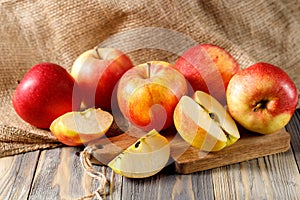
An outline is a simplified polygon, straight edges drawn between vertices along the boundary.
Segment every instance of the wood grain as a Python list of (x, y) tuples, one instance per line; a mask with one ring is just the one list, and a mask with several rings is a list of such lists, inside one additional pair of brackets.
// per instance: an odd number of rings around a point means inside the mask
[[(299, 199), (300, 185), (300, 176), (298, 163), (299, 163), (299, 121), (300, 117), (298, 109), (287, 128), (291, 136), (291, 143), (292, 147), (287, 151), (216, 168), (188, 174), (180, 174), (174, 173), (175, 169), (175, 165), (169, 165), (159, 173), (149, 178), (143, 179), (129, 179), (113, 173), (110, 169), (102, 166), (93, 165), (99, 171), (103, 171), (109, 179), (111, 184), (109, 190), (105, 199), (123, 200), (136, 199), (170, 199), (174, 200), (181, 199), (246, 199)], [(32, 152), (11, 157), (0, 158), (0, 199), (6, 200), (15, 199), (62, 199), (73, 200), (93, 192), (98, 187), (98, 182), (89, 177), (83, 170), (78, 159), (80, 158), (75, 154), (83, 149), (79, 148), (66, 147)], [(173, 144), (177, 140), (173, 138)], [(127, 140), (128, 145), (132, 142)]]
[(210, 171), (204, 171), (196, 173), (192, 175), (174, 175), (174, 173), (169, 173), (165, 170), (158, 174), (154, 176), (144, 179), (132, 179), (124, 178), (123, 186), (122, 191), (122, 200), (141, 199), (156, 199), (163, 200), (168, 199), (172, 200), (187, 199), (191, 200), (204, 199), (214, 199), (213, 188), (213, 184), (211, 175)]
[[(285, 130), (281, 130), (275, 133), (267, 135), (262, 135), (249, 132), (243, 129), (240, 129), (241, 137), (236, 143), (217, 152), (203, 152), (196, 148), (190, 146), (177, 134), (175, 129), (171, 128), (162, 134), (170, 141), (171, 147), (171, 156), (174, 161), (175, 167), (175, 172), (179, 173), (186, 174), (209, 169), (240, 162), (264, 156), (287, 151), (290, 147), (290, 135)], [(136, 133), (137, 129), (133, 129), (123, 134), (97, 141), (96, 149), (93, 154), (94, 159), (93, 162), (97, 164), (106, 164), (125, 149), (136, 141), (138, 137)]]
[(0, 200), (8, 200), (12, 199), (17, 200), (21, 200), (26, 199), (29, 194), (36, 166), (39, 156), (40, 151), (34, 151), (36, 152), (31, 152), (14, 156), (5, 157), (0, 159)]
[[(174, 160), (175, 160), (176, 172), (185, 174), (214, 168), (231, 164), (238, 163), (244, 161), (269, 155), (287, 151), (290, 147), (290, 134), (283, 130), (281, 130), (275, 133), (267, 135), (261, 135), (242, 132), (241, 139), (236, 142), (236, 143), (217, 152), (209, 152), (211, 153), (202, 152), (195, 148), (189, 147), (183, 154), (178, 157), (173, 156)], [(175, 149), (179, 149), (179, 144)]]
[(288, 151), (259, 158), (231, 165), (229, 165), (217, 168), (211, 170), (214, 187), (214, 195), (220, 199), (295, 199), (299, 199), (300, 193), (300, 185), (299, 162), (297, 155), (299, 156), (299, 142), (300, 128), (299, 130), (300, 122), (300, 109), (297, 109), (291, 121), (286, 127), (291, 136), (291, 147)]
[[(93, 193), (100, 184), (92, 178), (86, 174), (81, 166), (79, 158), (76, 154), (83, 149), (71, 147), (65, 147), (63, 148), (59, 148), (48, 150), (42, 151), (39, 160), (35, 174), (30, 194), (30, 199), (34, 199), (38, 200), (43, 199), (77, 199), (86, 195), (89, 195)], [(112, 176), (111, 170), (104, 167), (98, 166), (94, 166), (98, 171), (102, 171), (107, 177), (109, 181), (115, 183), (110, 185), (110, 187), (107, 192), (107, 199), (113, 198), (118, 200), (121, 195), (121, 191), (122, 177), (120, 176)]]
[(243, 162), (236, 164), (213, 169), (212, 172), (212, 177), (214, 185), (214, 195), (221, 199), (298, 199), (300, 188), (300, 177), (291, 149), (289, 151)]
[(292, 118), (286, 127), (287, 131), (289, 131), (291, 134), (291, 139), (292, 149), (294, 156), (295, 156), (299, 171), (300, 173), (300, 108), (298, 109), (297, 109)]

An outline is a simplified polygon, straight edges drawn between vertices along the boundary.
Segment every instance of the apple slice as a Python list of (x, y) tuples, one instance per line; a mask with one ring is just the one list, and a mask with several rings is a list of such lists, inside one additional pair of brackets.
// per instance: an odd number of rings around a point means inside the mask
[(165, 137), (161, 135), (154, 129), (149, 132), (144, 136), (140, 138), (137, 142), (129, 147), (107, 164), (111, 169), (117, 173), (129, 178), (143, 178), (151, 176), (157, 173), (163, 169), (168, 161), (170, 156), (170, 145), (168, 141)]
[(112, 124), (113, 120), (113, 116), (108, 112), (104, 111), (99, 108), (98, 109), (94, 108), (90, 108), (86, 110), (81, 112), (69, 112), (59, 117), (53, 121), (50, 127), (50, 131), (56, 136), (59, 141), (69, 146), (78, 146), (99, 138), (103, 136), (109, 129)]
[(200, 91), (195, 91), (193, 98), (187, 96), (183, 96), (180, 100), (174, 111), (174, 123), (176, 128), (178, 132), (185, 141), (191, 145), (202, 150), (207, 151), (218, 151), (236, 142), (240, 137), (238, 129), (235, 122), (228, 113), (225, 109), (215, 98), (208, 94), (204, 92)]

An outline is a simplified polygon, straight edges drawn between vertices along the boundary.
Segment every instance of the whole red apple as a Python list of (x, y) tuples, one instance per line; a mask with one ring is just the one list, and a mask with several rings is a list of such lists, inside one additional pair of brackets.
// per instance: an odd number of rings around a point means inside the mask
[(233, 77), (229, 83), (226, 94), (227, 96), (228, 109), (233, 118), (244, 127), (251, 131), (266, 134), (272, 133), (284, 127), (289, 121), (295, 111), (298, 101), (298, 92), (296, 86), (288, 75), (280, 68), (267, 63), (256, 63), (233, 76)]
[(41, 63), (32, 67), (25, 75), (17, 87), (12, 98), (13, 106), (16, 112), (22, 119), (30, 124), (39, 128), (49, 128), (53, 120), (67, 112), (79, 109), (80, 102), (75, 95), (73, 99), (73, 88), (77, 86), (72, 76), (62, 67), (56, 64), (50, 63)]
[(104, 110), (111, 110), (112, 100), (116, 103), (116, 99), (112, 99), (112, 94), (115, 87), (117, 83), (123, 74), (129, 69), (133, 67), (132, 63), (128, 56), (119, 50), (111, 48), (97, 48), (97, 47), (81, 54), (75, 61), (72, 67), (71, 74), (75, 79), (79, 86), (79, 92), (83, 98), (82, 103), (83, 108), (96, 107), (100, 108)]
[(141, 64), (132, 68), (125, 73), (120, 80), (117, 91), (118, 104), (122, 113), (126, 119), (134, 125), (144, 130), (148, 131), (154, 129), (158, 131), (169, 127), (173, 122), (173, 113), (175, 108), (181, 97), (187, 93), (187, 85), (184, 76), (179, 72), (169, 63), (160, 61), (152, 61), (152, 62)]
[(229, 82), (233, 75), (240, 71), (240, 67), (236, 60), (226, 51), (222, 48), (218, 46), (211, 44), (199, 44), (188, 49), (182, 54), (176, 62), (175, 66), (185, 77), (188, 81), (192, 88), (189, 88), (189, 92), (191, 95), (198, 90), (203, 91), (211, 95), (217, 99), (221, 104), (226, 105), (226, 89)]

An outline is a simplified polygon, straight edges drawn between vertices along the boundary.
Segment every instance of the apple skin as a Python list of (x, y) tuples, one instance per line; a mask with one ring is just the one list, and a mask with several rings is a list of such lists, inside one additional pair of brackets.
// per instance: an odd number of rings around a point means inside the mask
[(79, 109), (80, 101), (75, 95), (73, 98), (73, 89), (77, 87), (77, 86), (73, 78), (68, 72), (68, 71), (59, 65), (47, 62), (43, 62), (33, 66), (25, 75), (17, 87), (13, 95), (12, 101), (14, 109), (21, 118), (28, 123), (39, 128), (48, 129), (53, 120), (67, 112)]
[(153, 61), (133, 67), (125, 73), (120, 80), (117, 91), (117, 97), (120, 110), (126, 119), (134, 125), (146, 131), (149, 131), (155, 129), (159, 131), (167, 128), (173, 124), (173, 112), (180, 98), (187, 93), (187, 84), (183, 75), (179, 72), (169, 63), (161, 61)]
[(164, 168), (168, 161), (170, 156), (170, 145), (169, 141), (155, 130), (152, 130), (138, 140), (132, 145), (125, 150), (111, 161), (107, 165), (114, 171), (119, 174), (129, 178), (144, 178), (152, 176), (156, 174)]
[(245, 128), (251, 131), (263, 134), (268, 134), (273, 133), (283, 128), (289, 121), (295, 111), (298, 101), (298, 92), (296, 86), (288, 75), (279, 67), (266, 63), (261, 62), (252, 65), (236, 74), (229, 83), (226, 95), (227, 97), (228, 109), (233, 118), (241, 125)]
[(81, 54), (74, 62), (72, 67), (71, 74), (79, 85), (79, 91), (78, 91), (83, 98), (82, 101), (83, 109), (93, 107), (100, 108), (104, 110), (112, 110), (112, 101), (116, 103), (116, 99), (112, 99), (112, 94), (115, 87), (118, 81), (125, 72), (134, 66), (128, 56), (121, 51), (117, 49), (111, 48), (97, 48), (97, 47)]
[(235, 59), (226, 51), (222, 48), (218, 46), (211, 44), (199, 44), (188, 49), (179, 57), (175, 64), (175, 68), (177, 68), (185, 77), (191, 86), (189, 89), (189, 94), (192, 95), (195, 91), (199, 90), (207, 93), (211, 95), (217, 99), (222, 105), (226, 105), (226, 90), (229, 82), (233, 75), (240, 71), (241, 69), (239, 65)]
[(174, 111), (174, 124), (176, 129), (181, 137), (189, 144), (194, 147), (208, 152), (219, 151), (224, 148), (233, 144), (240, 138), (239, 132), (235, 122), (230, 115), (225, 109), (215, 98), (208, 94), (204, 92), (200, 91), (196, 91), (192, 97), (184, 96), (181, 98)]
[(49, 128), (53, 135), (55, 135), (58, 140), (64, 144), (70, 146), (80, 146), (88, 143), (92, 141), (100, 138), (105, 135), (105, 134), (109, 129), (112, 124), (113, 120), (113, 116), (109, 112), (101, 110), (100, 108), (90, 108), (83, 111), (75, 111), (66, 113), (55, 119), (51, 124)]

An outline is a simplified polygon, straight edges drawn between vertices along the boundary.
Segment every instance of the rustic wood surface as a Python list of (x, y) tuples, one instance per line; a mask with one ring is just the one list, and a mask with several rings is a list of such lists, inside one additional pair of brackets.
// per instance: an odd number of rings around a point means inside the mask
[[(240, 128), (240, 138), (237, 142), (230, 146), (225, 148), (220, 151), (208, 153), (188, 145), (177, 132), (176, 129), (171, 127), (171, 128), (161, 132), (170, 142), (172, 164), (174, 164), (174, 171), (181, 174), (187, 174), (223, 166), (265, 156), (287, 151), (290, 147), (290, 134), (284, 130), (280, 130), (275, 133), (267, 135), (264, 135), (252, 133), (244, 129)], [(118, 155), (125, 149), (131, 145), (136, 143), (139, 137), (135, 137), (134, 135), (139, 135), (134, 127), (132, 131), (128, 131), (123, 134), (108, 138), (104, 138), (100, 140), (97, 140), (97, 144), (89, 145), (95, 149), (92, 152), (93, 157), (92, 162), (96, 164), (105, 165)]]
[[(183, 174), (174, 173), (174, 166), (170, 165), (158, 174), (152, 177), (144, 179), (128, 179), (116, 174), (112, 173), (110, 169), (102, 166), (94, 165), (97, 170), (102, 172), (106, 175), (110, 182), (110, 187), (107, 192), (106, 199), (175, 199), (276, 199), (280, 200), (285, 199), (300, 199), (300, 109), (298, 109), (290, 122), (286, 127), (287, 132), (289, 132), (291, 137), (291, 147), (288, 151), (258, 158), (234, 164), (185, 175)], [(39, 200), (44, 199), (77, 199), (85, 195), (91, 194), (97, 187), (99, 183), (85, 173), (81, 166), (78, 154), (83, 148), (65, 147), (40, 151), (36, 151), (0, 159), (0, 200), (31, 199)]]

